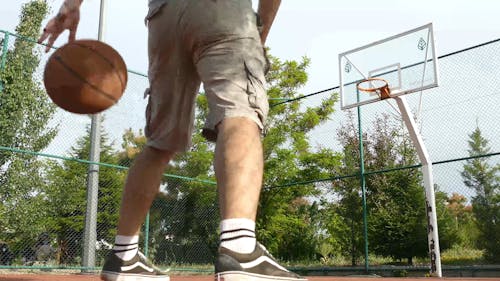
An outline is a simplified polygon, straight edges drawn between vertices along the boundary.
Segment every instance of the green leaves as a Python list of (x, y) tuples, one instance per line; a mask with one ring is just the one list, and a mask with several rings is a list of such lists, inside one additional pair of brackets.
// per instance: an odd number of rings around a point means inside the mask
[[(300, 91), (307, 81), (307, 75), (306, 70), (311, 60), (305, 57), (298, 61), (283, 61), (271, 56), (271, 71), (267, 74), (268, 86), (268, 95), (271, 100), (271, 106), (266, 128), (267, 132), (263, 140), (265, 165), (264, 180), (264, 187), (261, 194), (258, 219), (258, 237), (275, 256), (289, 260), (300, 260), (309, 259), (314, 256), (321, 239), (317, 239), (320, 232), (324, 232), (324, 225), (312, 222), (317, 220), (322, 214), (309, 198), (321, 195), (320, 187), (314, 184), (306, 182), (330, 177), (340, 161), (340, 155), (331, 150), (311, 145), (309, 132), (326, 121), (334, 111), (334, 105), (337, 100), (337, 94), (332, 93), (322, 100), (320, 105), (303, 108), (300, 100), (295, 100), (303, 96)], [(281, 99), (281, 104), (276, 105), (279, 101), (272, 99)], [(283, 99), (293, 101), (282, 103)]]
[[(390, 172), (365, 175), (367, 194), (368, 224), (368, 233), (370, 245), (370, 251), (383, 256), (390, 256), (396, 259), (406, 258), (411, 262), (413, 256), (425, 256), (427, 249), (426, 236), (425, 203), (420, 173), (414, 170), (399, 170)], [(386, 114), (375, 118), (372, 130), (363, 133), (365, 171), (377, 171), (414, 164), (416, 159), (415, 152), (411, 142), (406, 141), (408, 137), (400, 121), (391, 119)], [(344, 179), (335, 184), (340, 196), (338, 210), (346, 225), (350, 230), (352, 237), (344, 249), (354, 258), (362, 255), (362, 227), (361, 223), (362, 217), (361, 190), (359, 178)], [(344, 151), (343, 165), (339, 173), (343, 175), (351, 175), (359, 173), (360, 159), (358, 130), (354, 116), (351, 112), (347, 121), (338, 132), (339, 140), (343, 147)]]
[[(485, 258), (490, 261), (495, 262), (500, 261), (500, 228), (500, 165), (493, 166), (489, 164), (488, 158), (474, 158), (466, 160), (461, 174), (465, 185), (475, 190), (476, 194), (472, 199), (472, 209), (479, 231), (479, 247), (485, 250)], [(477, 156), (490, 153), (491, 149), (488, 145), (488, 140), (483, 137), (478, 126), (473, 133), (469, 135), (470, 139), (468, 142), (469, 146), (469, 156)]]
[[(0, 79), (4, 88), (0, 93), (0, 145), (36, 152), (40, 151), (47, 147), (57, 132), (57, 128), (48, 126), (55, 109), (47, 97), (35, 75), (35, 71), (39, 64), (39, 54), (35, 49), (35, 42), (25, 39), (37, 37), (43, 18), (47, 15), (47, 2), (38, 0), (29, 2), (23, 5), (22, 12), (16, 31), (22, 38), (14, 36), (9, 36), (9, 41), (4, 40), (7, 50), (5, 68), (0, 71)], [(43, 172), (46, 165), (35, 156), (17, 153), (0, 152), (0, 187), (0, 201), (2, 205), (0, 209), (0, 240), (12, 241), (15, 249), (25, 247), (26, 241), (32, 241), (38, 234), (47, 229), (44, 219), (49, 211), (46, 205), (46, 189), (47, 185)]]

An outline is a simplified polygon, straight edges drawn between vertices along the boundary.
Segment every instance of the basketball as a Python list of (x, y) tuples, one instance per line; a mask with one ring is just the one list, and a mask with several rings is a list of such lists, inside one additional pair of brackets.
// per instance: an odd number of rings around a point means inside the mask
[(75, 40), (57, 49), (49, 58), (46, 64), (44, 72), (44, 83), (47, 93), (53, 102), (61, 108), (70, 112), (82, 114), (91, 114), (98, 113), (107, 109), (118, 102), (125, 90), (127, 82), (127, 69), (125, 63), (119, 53), (110, 46), (100, 41), (94, 40)]

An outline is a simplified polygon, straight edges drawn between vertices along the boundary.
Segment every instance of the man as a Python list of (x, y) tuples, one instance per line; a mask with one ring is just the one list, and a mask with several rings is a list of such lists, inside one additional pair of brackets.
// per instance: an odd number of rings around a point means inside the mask
[[(148, 27), (149, 78), (150, 86), (146, 93), (149, 100), (146, 112), (146, 129), (147, 145), (135, 161), (129, 172), (124, 190), (117, 235), (112, 253), (107, 258), (101, 274), (102, 280), (169, 280), (167, 275), (152, 267), (149, 262), (138, 250), (138, 235), (145, 216), (158, 191), (163, 171), (176, 152), (186, 151), (190, 145), (193, 126), (195, 98), (202, 82), (209, 102), (209, 110), (203, 134), (208, 140), (216, 142), (215, 157), (215, 169), (219, 194), (221, 243), (215, 265), (216, 278), (220, 280), (304, 280), (278, 264), (261, 244), (255, 241), (255, 220), (263, 173), (263, 157), (261, 134), (268, 111), (264, 73), (266, 66), (263, 47), (280, 4), (280, 0), (259, 0), (258, 16), (253, 12), (251, 0), (149, 0), (149, 11), (146, 19)], [(69, 41), (74, 40), (79, 20), (79, 10), (82, 0), (65, 0), (57, 16), (48, 23), (39, 41), (43, 42), (48, 37), (48, 49), (65, 29), (69, 29)]]

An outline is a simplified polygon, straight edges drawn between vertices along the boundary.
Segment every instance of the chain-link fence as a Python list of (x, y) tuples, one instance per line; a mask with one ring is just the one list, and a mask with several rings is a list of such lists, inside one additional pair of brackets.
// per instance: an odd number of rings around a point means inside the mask
[[(143, 134), (145, 101), (142, 94), (149, 84), (146, 76), (131, 71), (126, 92), (118, 104), (102, 114), (96, 237), (91, 246), (84, 246), (89, 164), (90, 132), (90, 116), (72, 114), (55, 108), (48, 100), (43, 88), (43, 68), (50, 53), (46, 54), (31, 40), (6, 32), (0, 32), (1, 67), (0, 120), (0, 266), (11, 268), (84, 268), (82, 261), (85, 253), (95, 257), (95, 268), (101, 265), (104, 256), (114, 240), (122, 190), (128, 167), (145, 142)], [(259, 210), (259, 237), (277, 257), (287, 264), (301, 267), (392, 264), (396, 262), (427, 264), (426, 209), (419, 162), (392, 100), (363, 106), (359, 113), (355, 110), (341, 112), (337, 103), (329, 119), (308, 134), (312, 151), (330, 153), (320, 161), (332, 161), (329, 177), (314, 178), (314, 172), (305, 180), (285, 180), (290, 171), (282, 171), (280, 184), (265, 186)], [(407, 96), (433, 162), (443, 264), (498, 263), (500, 248), (481, 242), (483, 236), (498, 230), (500, 141), (499, 113), (500, 95), (496, 85), (500, 72), (500, 40), (440, 57), (440, 87)], [(158, 266), (210, 271), (217, 247), (219, 217), (213, 171), (210, 167), (212, 145), (201, 142), (195, 149), (199, 157), (180, 157), (167, 169), (158, 198), (154, 201), (141, 234), (142, 249)], [(333, 88), (297, 101), (287, 101), (284, 105), (298, 102), (304, 108), (317, 106), (337, 89)], [(360, 128), (363, 142), (365, 197), (360, 182)], [(279, 153), (266, 160), (278, 167), (281, 157)], [(289, 198), (279, 206), (277, 198)]]

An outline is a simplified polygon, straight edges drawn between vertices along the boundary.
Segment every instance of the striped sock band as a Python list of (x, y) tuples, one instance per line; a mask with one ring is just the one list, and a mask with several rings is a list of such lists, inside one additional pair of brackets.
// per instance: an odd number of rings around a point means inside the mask
[(115, 243), (113, 247), (113, 251), (117, 256), (123, 260), (131, 260), (138, 252), (138, 244), (139, 236), (127, 236), (117, 235), (115, 238)]
[(222, 220), (220, 226), (221, 233), (220, 238), (220, 246), (226, 248), (235, 252), (244, 254), (253, 252), (255, 248), (256, 244), (255, 229), (255, 222), (251, 220), (242, 218), (236, 219), (230, 219)]

